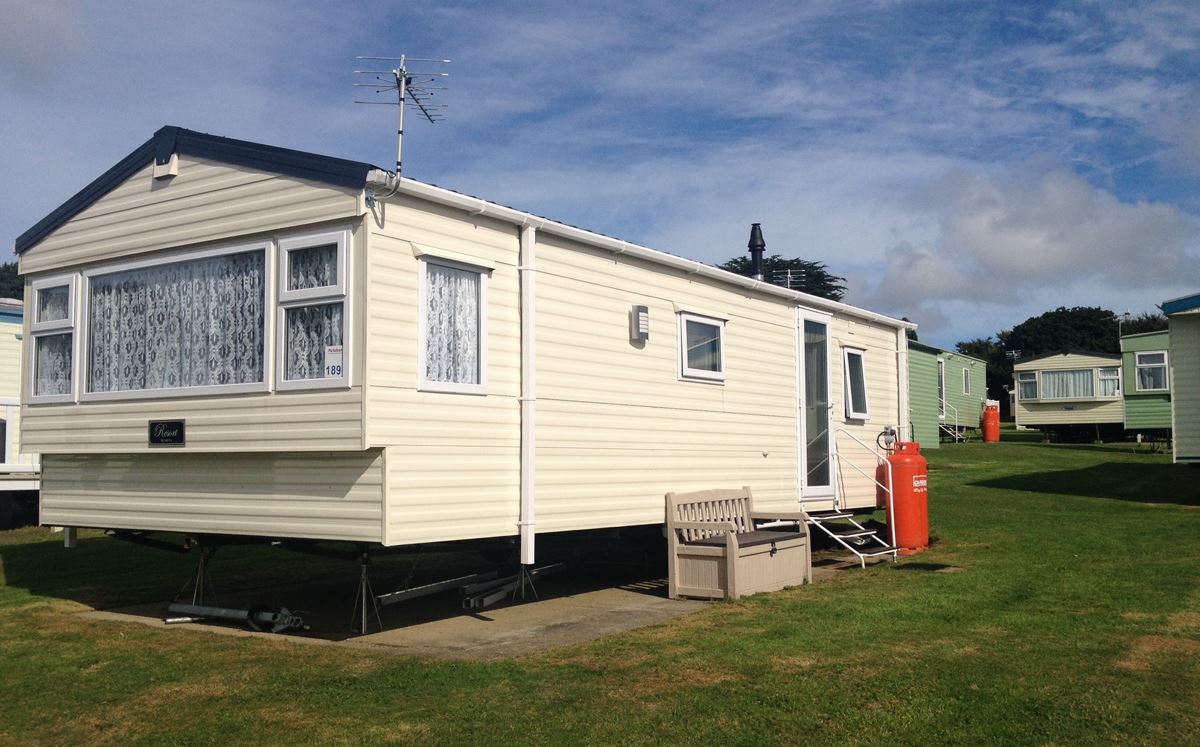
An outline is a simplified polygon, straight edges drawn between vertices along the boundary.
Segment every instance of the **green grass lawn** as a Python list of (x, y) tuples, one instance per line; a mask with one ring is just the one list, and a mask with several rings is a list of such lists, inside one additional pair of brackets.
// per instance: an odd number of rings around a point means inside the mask
[[(76, 613), (87, 607), (169, 598), (190, 567), (191, 560), (91, 536), (70, 552), (45, 530), (0, 532), (0, 743), (408, 743), (431, 744), (594, 743), (644, 744), (813, 743), (862, 744), (1196, 744), (1200, 730), (1200, 471), (1170, 465), (1168, 456), (1135, 454), (1129, 446), (1050, 446), (1026, 441), (948, 446), (929, 453), (933, 548), (918, 557), (842, 574), (822, 584), (721, 604), (667, 624), (527, 658), (491, 663), (429, 662), (358, 650), (81, 620)], [(222, 574), (269, 575), (288, 572), (286, 555), (239, 548), (223, 557)]]

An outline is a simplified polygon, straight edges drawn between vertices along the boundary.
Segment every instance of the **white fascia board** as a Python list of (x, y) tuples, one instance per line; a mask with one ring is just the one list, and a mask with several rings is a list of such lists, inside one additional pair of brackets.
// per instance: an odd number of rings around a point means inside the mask
[(397, 179), (393, 173), (382, 170), (373, 170), (367, 174), (367, 187), (379, 190), (382, 199), (395, 194), (403, 194), (464, 210), (474, 215), (481, 215), (523, 226), (534, 226), (540, 231), (611, 251), (617, 254), (623, 254), (736, 286), (786, 299), (804, 307), (838, 313), (900, 329), (916, 330), (915, 324), (847, 304), (792, 290), (732, 273), (716, 267), (546, 219), (535, 215), (404, 177)]

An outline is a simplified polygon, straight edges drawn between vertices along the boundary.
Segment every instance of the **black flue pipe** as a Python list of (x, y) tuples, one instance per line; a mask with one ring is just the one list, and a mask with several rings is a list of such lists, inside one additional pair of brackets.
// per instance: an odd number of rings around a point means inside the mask
[(751, 268), (752, 274), (755, 279), (760, 281), (764, 279), (763, 270), (763, 256), (766, 245), (762, 235), (761, 227), (759, 223), (752, 223), (750, 236), (748, 247), (751, 259)]

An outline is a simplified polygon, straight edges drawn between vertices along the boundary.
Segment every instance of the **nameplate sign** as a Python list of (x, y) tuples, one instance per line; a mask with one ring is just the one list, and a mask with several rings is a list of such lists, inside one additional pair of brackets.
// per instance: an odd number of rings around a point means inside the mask
[(148, 428), (148, 443), (152, 446), (185, 446), (185, 420), (165, 420), (163, 421), (149, 421)]

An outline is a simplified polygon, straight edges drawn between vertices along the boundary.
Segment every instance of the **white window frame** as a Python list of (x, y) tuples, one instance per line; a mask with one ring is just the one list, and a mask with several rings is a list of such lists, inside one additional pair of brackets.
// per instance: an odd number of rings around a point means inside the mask
[[(486, 396), (488, 383), (488, 286), (493, 268), (482, 265), (472, 264), (423, 252), (418, 258), (418, 316), (417, 389), (421, 391)], [(426, 378), (428, 268), (430, 264), (478, 274), (480, 278), (479, 287), (479, 311), (478, 352), (479, 382), (475, 384), (452, 382), (433, 381)]]
[[(76, 322), (81, 304), (79, 292), (79, 273), (71, 273), (48, 276), (31, 280), (30, 341), (27, 368), (29, 379), (29, 404), (72, 403), (76, 401), (81, 387), (78, 374), (80, 368), (81, 336)], [(66, 393), (41, 395), (36, 394), (37, 378), (37, 342), (40, 337), (58, 336), (63, 334), (71, 334), (71, 391)], [(68, 287), (68, 313), (65, 319), (39, 323), (37, 316), (39, 308), (39, 293), (46, 288)]]
[[(295, 233), (280, 236), (277, 241), (276, 266), (276, 332), (275, 389), (281, 392), (328, 389), (346, 389), (351, 386), (354, 355), (354, 331), (349, 275), (352, 270), (351, 255), (352, 236), (349, 228), (326, 231)], [(287, 335), (286, 316), (289, 309), (336, 304), (343, 306), (342, 376), (309, 379), (287, 380)], [(330, 286), (297, 290), (288, 290), (289, 252), (333, 243), (337, 248), (337, 283)]]
[[(1041, 388), (1040, 387), (1040, 379), (1037, 371), (1016, 371), (1017, 401), (1030, 401), (1040, 399)], [(1020, 393), (1022, 383), (1030, 383), (1031, 381), (1034, 385), (1036, 396), (1029, 398), (1023, 397)], [(1027, 376), (1033, 378), (1022, 381), (1021, 376)]]
[(940, 420), (944, 420), (946, 415), (945, 363), (940, 357), (936, 362), (937, 368), (938, 400), (938, 416)]
[[(726, 379), (725, 325), (727, 320), (691, 312), (682, 311), (677, 313), (679, 372), (679, 380), (723, 384)], [(718, 338), (720, 353), (720, 371), (714, 371), (692, 368), (688, 365), (687, 336), (686, 324), (690, 321), (716, 327), (718, 331)]]
[[(843, 351), (843, 389), (846, 420), (869, 420), (869, 401), (867, 383), (866, 349), (844, 346)], [(853, 382), (850, 370), (850, 360), (851, 356), (858, 356), (861, 362), (862, 378), (863, 410), (857, 411), (853, 409), (853, 401), (852, 390)]]
[[(74, 374), (78, 380), (79, 401), (98, 401), (183, 398), (270, 391), (271, 371), (271, 341), (270, 306), (272, 290), (271, 273), (272, 241), (264, 240), (233, 243), (199, 249), (166, 251), (148, 258), (106, 264), (83, 270), (78, 318), (75, 370)], [(87, 367), (81, 358), (89, 352), (89, 324), (90, 278), (152, 267), (251, 251), (262, 251), (264, 267), (264, 284), (263, 377), (261, 382), (202, 386), (101, 392), (89, 392), (86, 381)]]
[[(1155, 350), (1153, 351), (1143, 351), (1135, 352), (1134, 383), (1136, 392), (1170, 392), (1170, 384), (1169, 353), (1165, 350)], [(1144, 368), (1158, 368), (1163, 367), (1164, 373), (1163, 380), (1165, 385), (1160, 388), (1143, 388), (1140, 383), (1139, 371)], [(1140, 362), (1142, 355), (1163, 355), (1163, 363), (1144, 364)]]
[(970, 369), (967, 367), (962, 367), (962, 387), (964, 396), (971, 396), (971, 390)]
[[(1094, 390), (1096, 398), (1107, 399), (1118, 399), (1122, 397), (1121, 376), (1121, 366), (1107, 366), (1096, 368), (1096, 380)], [(1115, 395), (1109, 395), (1101, 394), (1102, 384), (1104, 380), (1114, 380), (1117, 382), (1116, 391)], [(1114, 374), (1107, 376), (1103, 373), (1107, 370), (1112, 371)]]

